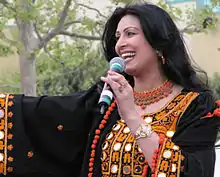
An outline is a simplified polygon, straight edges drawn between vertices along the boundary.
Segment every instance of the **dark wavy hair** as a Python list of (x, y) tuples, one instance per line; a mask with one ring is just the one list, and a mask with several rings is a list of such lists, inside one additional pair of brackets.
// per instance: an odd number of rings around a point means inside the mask
[[(167, 12), (161, 8), (155, 5), (147, 3), (143, 3), (141, 4), (130, 4), (125, 6), (124, 8), (120, 7), (115, 10), (106, 23), (103, 34), (102, 39), (102, 44), (104, 52), (105, 58), (109, 61), (117, 55), (115, 48), (116, 43), (115, 34), (118, 24), (122, 17), (126, 15), (132, 15), (136, 16), (139, 20), (146, 39), (152, 47), (152, 48), (161, 52), (166, 60), (165, 64), (161, 63), (162, 69), (164, 73), (167, 78), (175, 83), (180, 85), (187, 89), (198, 92), (208, 90), (208, 78), (206, 73), (198, 67), (192, 66), (191, 62), (190, 57), (184, 44), (182, 36), (177, 27)], [(126, 75), (127, 79), (133, 84), (133, 77)], [(159, 57), (157, 58), (161, 61)]]

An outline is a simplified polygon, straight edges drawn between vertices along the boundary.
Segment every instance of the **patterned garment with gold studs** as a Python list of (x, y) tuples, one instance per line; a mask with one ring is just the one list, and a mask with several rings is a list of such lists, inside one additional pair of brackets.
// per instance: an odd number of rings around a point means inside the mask
[[(177, 123), (180, 118), (185, 111), (188, 106), (199, 94), (191, 92), (187, 93), (185, 92), (181, 92), (162, 109), (155, 113), (141, 116), (146, 122), (151, 124), (153, 130), (159, 134), (165, 136), (164, 141), (158, 153), (158, 158), (154, 173), (154, 177), (178, 177), (180, 173), (181, 167), (181, 162), (184, 158), (179, 147), (172, 142), (171, 139), (175, 132)], [(114, 125), (111, 132), (107, 135), (105, 140), (102, 145), (101, 166), (101, 172), (103, 177), (118, 177), (124, 176), (141, 177), (145, 168), (147, 164), (144, 155), (141, 150), (136, 141), (125, 122), (121, 119)]]
[(13, 137), (12, 130), (13, 125), (12, 120), (13, 112), (12, 114), (11, 107), (12, 107), (14, 103), (10, 100), (14, 99), (12, 95), (4, 94), (1, 93), (0, 96), (0, 174), (4, 174), (5, 176), (8, 172), (9, 173), (13, 172), (14, 160), (14, 158), (12, 154), (13, 147), (12, 142)]

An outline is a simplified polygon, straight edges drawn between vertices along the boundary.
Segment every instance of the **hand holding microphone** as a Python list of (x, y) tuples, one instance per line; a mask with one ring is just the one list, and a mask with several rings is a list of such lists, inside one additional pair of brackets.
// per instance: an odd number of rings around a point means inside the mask
[(120, 116), (123, 117), (124, 115), (128, 115), (130, 111), (134, 111), (135, 107), (134, 103), (133, 90), (133, 89), (123, 75), (119, 74), (122, 73), (125, 68), (125, 61), (122, 59), (118, 57), (111, 59), (110, 66), (110, 71), (108, 71), (108, 76), (106, 77), (102, 77), (101, 80), (105, 82), (105, 85), (102, 92), (99, 103), (101, 106), (101, 113), (103, 114), (108, 106), (110, 105), (114, 94), (114, 98), (116, 101), (117, 105)]
[[(101, 107), (100, 113), (103, 114), (104, 114), (105, 111), (107, 107), (109, 107), (113, 98), (113, 95), (111, 87), (105, 82), (102, 92), (100, 97), (99, 102), (98, 102)], [(118, 57), (114, 57), (110, 62), (110, 71), (113, 71), (121, 74), (121, 72), (122, 74), (125, 68), (125, 62), (122, 58)]]

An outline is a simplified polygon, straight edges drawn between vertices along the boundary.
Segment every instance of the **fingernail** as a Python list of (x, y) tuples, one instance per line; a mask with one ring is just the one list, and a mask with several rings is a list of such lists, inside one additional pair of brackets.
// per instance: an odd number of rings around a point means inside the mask
[(101, 75), (101, 80), (106, 80), (106, 78), (102, 76)]

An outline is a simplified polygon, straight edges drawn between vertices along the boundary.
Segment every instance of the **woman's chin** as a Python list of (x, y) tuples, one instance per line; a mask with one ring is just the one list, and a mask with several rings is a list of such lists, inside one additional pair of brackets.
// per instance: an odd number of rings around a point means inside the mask
[(126, 73), (131, 76), (134, 76), (136, 72), (134, 68), (131, 68), (126, 66), (125, 70), (125, 74)]

